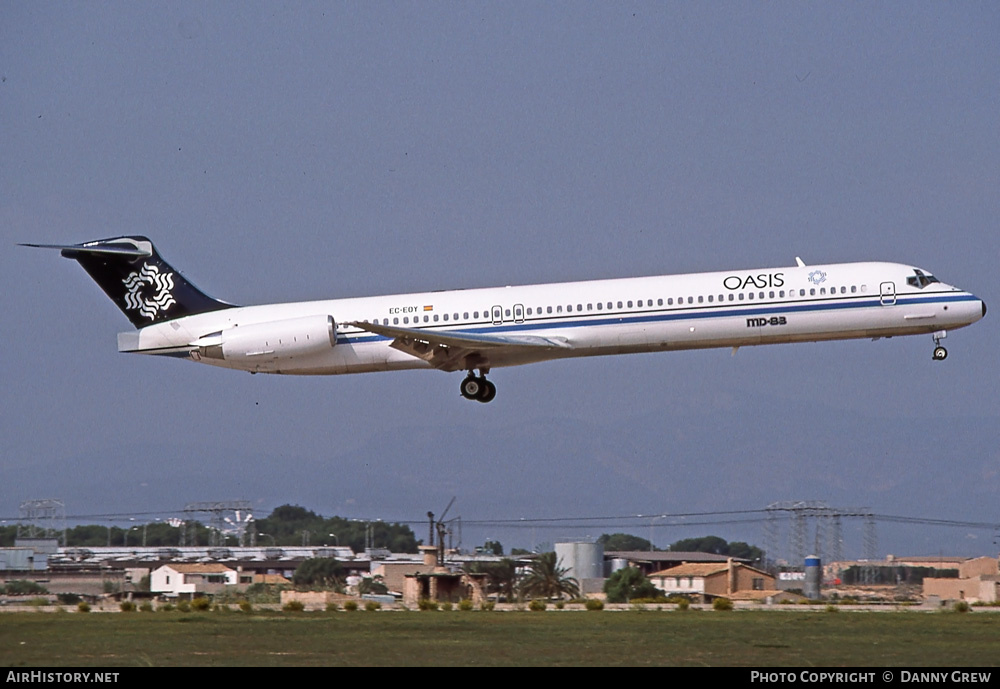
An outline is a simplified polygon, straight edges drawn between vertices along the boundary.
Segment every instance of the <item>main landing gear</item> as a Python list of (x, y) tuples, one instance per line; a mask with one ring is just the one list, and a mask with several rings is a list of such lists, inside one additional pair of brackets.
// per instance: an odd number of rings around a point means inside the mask
[(935, 346), (932, 357), (934, 361), (941, 361), (947, 358), (948, 354), (946, 348), (941, 345), (940, 341), (947, 335), (946, 331), (937, 331), (933, 335)]
[(476, 376), (470, 371), (468, 375), (462, 382), (460, 388), (461, 395), (467, 399), (487, 403), (493, 400), (497, 394), (496, 386), (485, 378), (485, 375)]

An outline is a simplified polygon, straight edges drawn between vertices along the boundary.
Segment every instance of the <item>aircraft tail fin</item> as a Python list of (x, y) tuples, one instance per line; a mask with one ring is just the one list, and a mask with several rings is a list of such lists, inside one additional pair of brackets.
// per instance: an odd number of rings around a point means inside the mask
[(62, 256), (77, 261), (137, 328), (185, 316), (229, 308), (235, 306), (207, 296), (162, 259), (149, 239), (142, 236), (124, 236), (71, 245), (21, 244), (30, 247), (59, 249)]

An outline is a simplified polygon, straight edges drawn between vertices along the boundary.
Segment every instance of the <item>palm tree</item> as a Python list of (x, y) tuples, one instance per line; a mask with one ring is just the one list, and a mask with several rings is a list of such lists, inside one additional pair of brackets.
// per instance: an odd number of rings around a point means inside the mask
[(537, 596), (551, 599), (566, 596), (573, 598), (579, 597), (580, 593), (579, 581), (566, 575), (568, 568), (559, 567), (555, 552), (549, 552), (539, 555), (530, 565), (529, 572), (523, 580), (521, 586), (522, 593), (529, 597)]

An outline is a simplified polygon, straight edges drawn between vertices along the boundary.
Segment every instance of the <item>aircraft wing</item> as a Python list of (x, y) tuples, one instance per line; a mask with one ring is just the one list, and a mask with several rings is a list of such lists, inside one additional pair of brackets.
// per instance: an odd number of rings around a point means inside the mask
[(447, 371), (465, 370), (474, 367), (488, 366), (490, 361), (519, 354), (530, 356), (572, 348), (565, 339), (522, 335), (493, 335), (473, 333), (442, 332), (422, 329), (406, 328), (356, 321), (345, 324), (365, 331), (393, 338), (391, 347), (426, 361), (436, 368)]

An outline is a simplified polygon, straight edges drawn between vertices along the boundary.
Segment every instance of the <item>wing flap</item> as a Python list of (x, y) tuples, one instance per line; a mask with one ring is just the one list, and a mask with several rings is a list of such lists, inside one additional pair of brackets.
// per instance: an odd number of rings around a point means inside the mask
[(463, 370), (473, 367), (488, 366), (492, 354), (495, 358), (514, 351), (553, 351), (572, 348), (566, 339), (558, 338), (517, 335), (495, 335), (476, 333), (441, 332), (355, 321), (344, 324), (372, 333), (393, 338), (391, 347), (426, 361), (432, 366), (447, 371)]
[(556, 349), (564, 349), (572, 347), (565, 339), (530, 336), (492, 335), (477, 333), (438, 332), (421, 329), (406, 328), (363, 322), (350, 322), (345, 324), (370, 332), (398, 339), (416, 340), (439, 345), (480, 349), (486, 349), (502, 347), (518, 347)]

